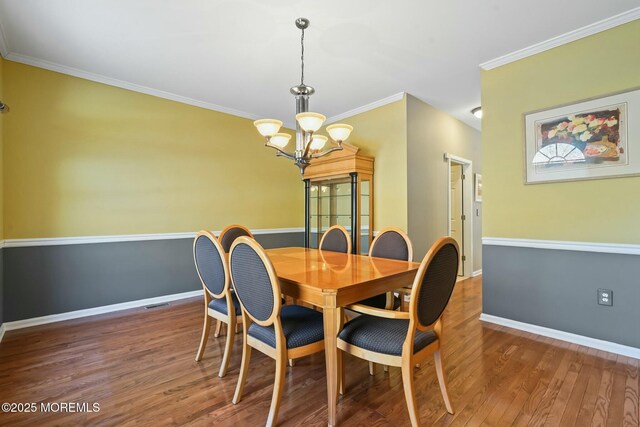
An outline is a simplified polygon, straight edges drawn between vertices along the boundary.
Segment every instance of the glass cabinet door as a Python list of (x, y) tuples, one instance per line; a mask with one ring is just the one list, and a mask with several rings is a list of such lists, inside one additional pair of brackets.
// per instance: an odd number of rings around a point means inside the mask
[(317, 248), (323, 233), (329, 228), (334, 225), (341, 225), (350, 231), (351, 227), (351, 186), (348, 180), (343, 179), (341, 180), (333, 180), (310, 182), (309, 202), (310, 212), (310, 247)]
[(370, 238), (372, 234), (372, 230), (370, 228), (371, 223), (370, 219), (371, 187), (371, 182), (367, 179), (363, 179), (360, 183), (360, 239), (359, 254), (368, 254), (370, 245)]

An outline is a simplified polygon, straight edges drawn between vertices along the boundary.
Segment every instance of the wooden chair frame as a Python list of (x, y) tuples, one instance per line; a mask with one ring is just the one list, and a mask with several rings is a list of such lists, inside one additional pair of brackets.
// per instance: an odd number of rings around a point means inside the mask
[[(252, 347), (275, 360), (276, 364), (276, 369), (274, 387), (270, 409), (266, 425), (271, 426), (276, 425), (280, 404), (281, 396), (285, 378), (287, 360), (306, 356), (324, 350), (324, 340), (308, 345), (291, 349), (288, 349), (282, 326), (280, 315), (281, 305), (281, 288), (279, 280), (275, 272), (273, 265), (262, 247), (252, 238), (243, 236), (236, 239), (231, 247), (229, 259), (231, 260), (236, 247), (241, 244), (245, 244), (254, 249), (264, 264), (271, 282), (274, 299), (274, 306), (269, 318), (263, 321), (255, 318), (245, 309), (239, 297), (242, 308), (242, 316), (244, 324), (243, 331), (243, 347), (241, 366), (238, 381), (232, 402), (237, 405), (241, 400), (250, 360)], [(252, 322), (265, 327), (274, 326), (276, 344), (275, 348), (259, 340), (248, 335), (248, 329)]]
[(238, 224), (231, 224), (224, 228), (220, 233), (218, 237), (219, 242), (222, 242), (223, 236), (229, 231), (236, 228), (241, 229), (245, 231), (249, 237), (254, 238), (254, 237), (250, 230), (246, 227), (242, 225)]
[(324, 232), (320, 241), (319, 246), (318, 246), (320, 250), (323, 250), (323, 245), (325, 238), (329, 233), (335, 229), (339, 230), (343, 233), (347, 240), (347, 251), (346, 253), (350, 254), (352, 251), (352, 242), (351, 237), (347, 230), (342, 226), (340, 225), (333, 225)]
[[(401, 357), (372, 351), (348, 343), (338, 338), (337, 345), (340, 350), (368, 361), (401, 368), (404, 391), (412, 426), (416, 427), (420, 425), (413, 379), (413, 370), (415, 365), (421, 363), (427, 356), (434, 355), (436, 371), (442, 396), (448, 413), (453, 415), (454, 411), (447, 392), (445, 373), (441, 347), (441, 342), (443, 326), (443, 313), (430, 325), (421, 325), (418, 318), (418, 298), (424, 276), (432, 260), (442, 247), (448, 244), (453, 244), (459, 254), (459, 248), (455, 240), (449, 237), (444, 237), (435, 242), (426, 255), (419, 268), (413, 283), (409, 312), (401, 312), (379, 309), (371, 307), (361, 308), (357, 311), (362, 313), (380, 317), (409, 320), (408, 331), (406, 338), (403, 344)], [(419, 331), (433, 331), (436, 336), (436, 340), (415, 354), (413, 350), (415, 333)], [(342, 362), (343, 355), (339, 350), (338, 357), (340, 394), (344, 394), (345, 388), (345, 380)]]
[[(195, 359), (198, 363), (202, 359), (205, 349), (210, 331), (212, 318), (217, 320), (216, 329), (214, 333), (214, 337), (219, 337), (221, 329), (223, 323), (227, 325), (227, 334), (225, 348), (218, 375), (220, 378), (226, 375), (233, 349), (233, 342), (237, 324), (242, 323), (242, 318), (237, 316), (233, 302), (230, 285), (230, 275), (228, 265), (224, 251), (221, 244), (212, 232), (205, 230), (198, 232), (194, 240), (193, 247), (193, 255), (197, 273), (203, 287), (204, 295), (204, 304), (205, 314), (202, 335), (198, 351)], [(196, 243), (199, 237), (208, 238), (216, 248), (221, 258), (224, 271), (225, 282), (223, 290), (220, 294), (213, 294), (207, 287), (200, 273), (196, 260)], [(227, 307), (227, 315), (209, 308), (209, 303), (214, 299), (220, 299), (224, 297)]]

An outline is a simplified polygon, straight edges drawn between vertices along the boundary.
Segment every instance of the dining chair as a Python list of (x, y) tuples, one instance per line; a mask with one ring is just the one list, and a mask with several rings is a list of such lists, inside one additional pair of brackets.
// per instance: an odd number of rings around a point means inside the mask
[[(381, 230), (377, 236), (373, 241), (370, 248), (369, 255), (371, 257), (391, 259), (406, 261), (412, 261), (413, 257), (413, 248), (411, 240), (405, 232), (397, 228), (390, 227)], [(395, 310), (399, 308), (401, 304), (400, 298), (395, 297), (394, 293), (390, 291), (384, 294), (378, 295), (356, 303), (382, 309)]]
[(320, 241), (319, 248), (320, 250), (324, 250), (345, 253), (351, 253), (352, 245), (351, 237), (345, 228), (340, 225), (333, 225), (323, 235)]
[(218, 238), (224, 249), (225, 253), (228, 253), (235, 239), (241, 236), (247, 236), (252, 238), (254, 237), (249, 229), (241, 225), (237, 224), (233, 224), (228, 226), (222, 230)]
[(411, 422), (414, 427), (419, 425), (419, 415), (414, 386), (413, 370), (415, 365), (430, 355), (434, 355), (437, 376), (447, 412), (454, 413), (447, 391), (444, 364), (442, 359), (441, 342), (443, 334), (443, 313), (449, 301), (457, 278), (459, 249), (455, 240), (449, 237), (444, 237), (435, 242), (421, 263), (413, 283), (409, 312), (390, 311), (371, 307), (360, 309), (362, 314), (345, 324), (338, 337), (338, 357), (340, 392), (344, 395), (345, 383), (344, 370), (342, 366), (343, 351), (360, 358), (385, 365), (401, 367), (404, 391)]
[[(412, 261), (413, 257), (413, 247), (410, 239), (405, 232), (397, 228), (391, 227), (381, 230), (372, 242), (369, 253), (370, 257), (393, 259), (405, 261)], [(401, 301), (400, 297), (396, 297), (392, 290), (383, 294), (377, 295), (346, 307), (353, 311), (358, 311), (361, 306), (373, 307), (381, 309), (396, 310), (401, 307)], [(374, 375), (374, 363), (369, 361), (369, 371), (370, 375)], [(384, 365), (385, 372), (388, 371), (388, 366)]]
[(217, 320), (217, 326), (214, 336), (219, 337), (220, 327), (223, 323), (228, 324), (225, 348), (218, 375), (220, 377), (225, 377), (233, 348), (234, 333), (236, 325), (243, 320), (237, 318), (240, 308), (239, 301), (230, 288), (230, 277), (224, 251), (221, 244), (211, 231), (204, 230), (197, 233), (193, 246), (193, 253), (196, 270), (203, 287), (205, 312), (204, 322), (201, 340), (195, 361), (200, 361), (204, 353), (210, 330), (212, 318)]
[(231, 248), (229, 262), (232, 281), (241, 306), (244, 325), (243, 332), (243, 348), (240, 372), (232, 403), (236, 404), (240, 402), (248, 370), (252, 347), (276, 360), (276, 372), (272, 399), (266, 426), (276, 425), (285, 375), (287, 360), (306, 356), (324, 350), (323, 314), (307, 307), (296, 305), (282, 305), (280, 284), (272, 264), (264, 250), (254, 239), (244, 236), (236, 239)]

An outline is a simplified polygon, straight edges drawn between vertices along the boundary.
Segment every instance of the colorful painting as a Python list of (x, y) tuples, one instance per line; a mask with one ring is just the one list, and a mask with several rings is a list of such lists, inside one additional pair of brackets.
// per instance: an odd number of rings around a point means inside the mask
[(637, 126), (632, 127), (635, 140), (629, 140), (630, 130), (627, 120), (630, 103), (640, 106), (640, 90), (595, 100), (578, 103), (568, 106), (525, 115), (527, 168), (526, 173), (526, 183), (582, 179), (594, 179), (602, 177), (636, 174), (640, 172), (640, 163), (632, 165), (629, 153), (629, 143), (639, 147)]

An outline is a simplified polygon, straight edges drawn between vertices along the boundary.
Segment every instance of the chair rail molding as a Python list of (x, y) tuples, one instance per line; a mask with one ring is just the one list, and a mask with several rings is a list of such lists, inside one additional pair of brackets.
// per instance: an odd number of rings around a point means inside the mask
[[(190, 239), (195, 238), (196, 232), (181, 232), (177, 233), (136, 234), (124, 235), (88, 236), (66, 237), (42, 238), (10, 239), (4, 240), (4, 246), (0, 246), (8, 248), (17, 247), (46, 246), (86, 244), (122, 242), (145, 241), (159, 240)], [(255, 229), (249, 230), (255, 235), (293, 233), (303, 233), (305, 228), (299, 227), (289, 228)], [(221, 230), (214, 230), (214, 234), (219, 234)]]
[(487, 245), (544, 249), (587, 252), (606, 253), (632, 255), (640, 255), (640, 244), (605, 243), (591, 242), (565, 241), (514, 238), (482, 237), (482, 244)]

